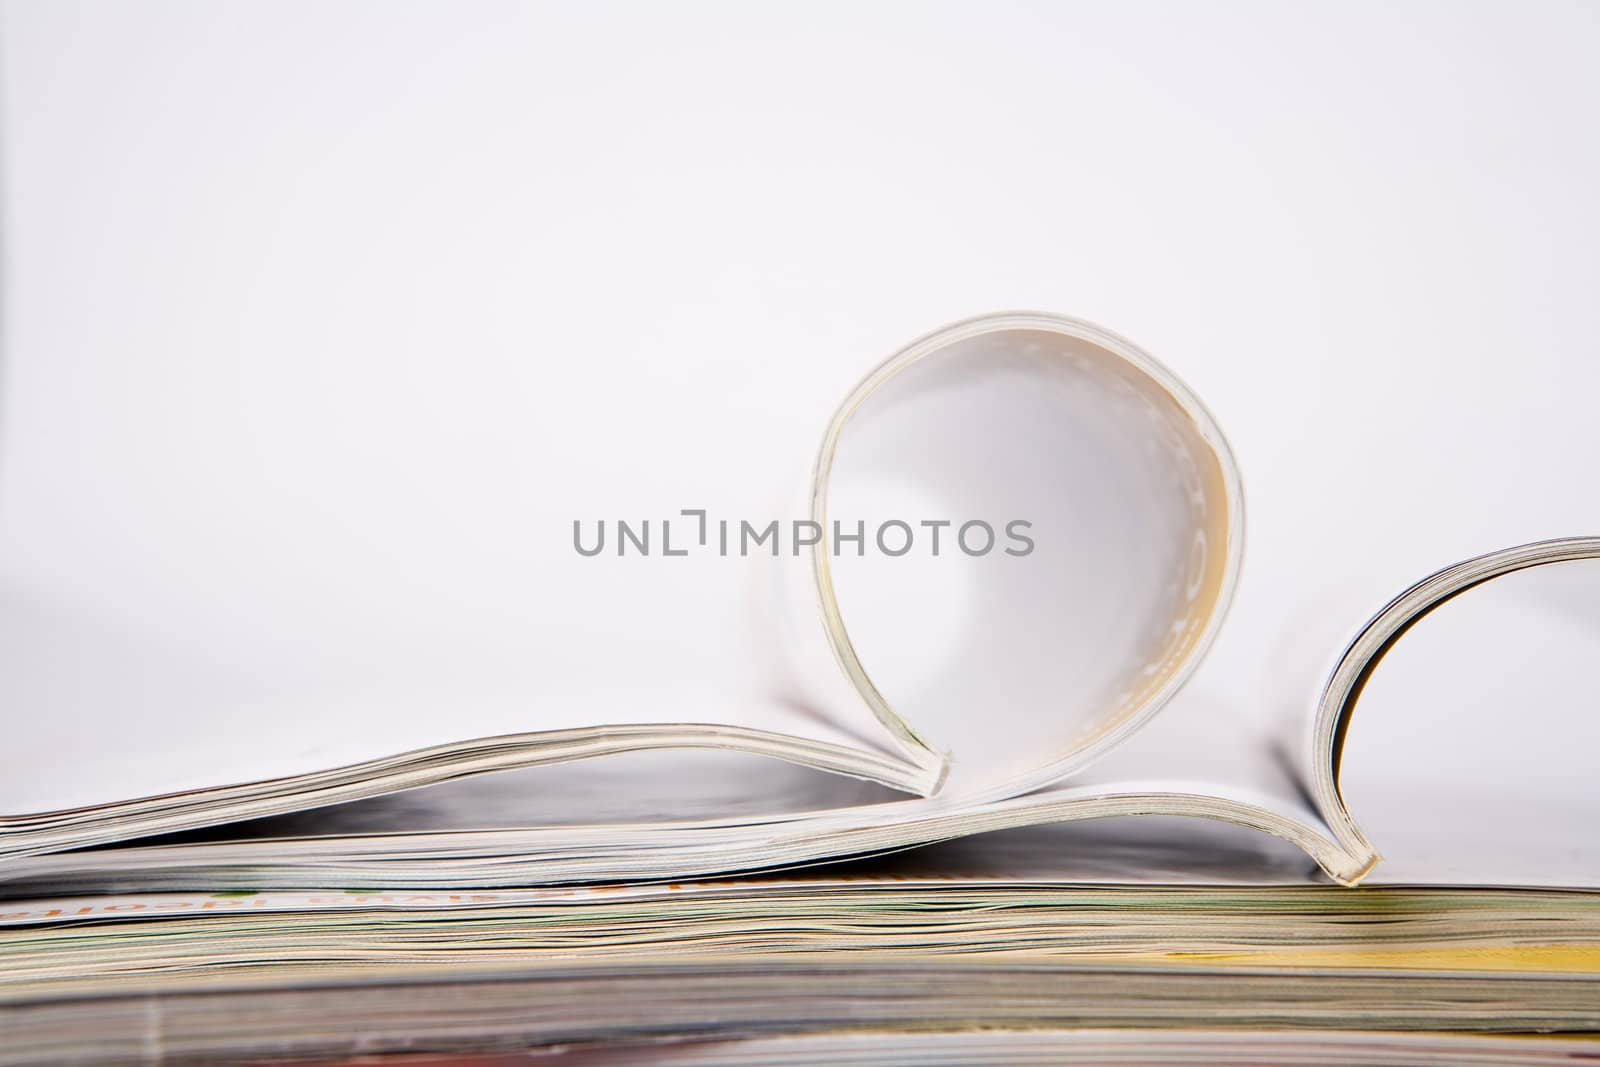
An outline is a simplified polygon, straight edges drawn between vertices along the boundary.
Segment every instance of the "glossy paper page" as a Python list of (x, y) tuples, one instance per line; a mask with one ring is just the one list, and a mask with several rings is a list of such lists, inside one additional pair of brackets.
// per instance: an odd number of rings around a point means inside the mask
[(1598, 887), (1591, 859), (1600, 848), (1600, 787), (1596, 786), (1594, 753), (1600, 749), (1600, 718), (1595, 679), (1600, 657), (1600, 561), (1578, 560), (1535, 566), (1495, 578), (1440, 605), (1410, 628), (1380, 661), (1354, 707), (1341, 764), (1341, 785), (1349, 810), (1386, 859), (1374, 876), (1385, 883), (1453, 883)]
[(824, 451), (819, 517), (862, 516), (904, 554), (836, 552), (822, 558), (818, 578), (835, 599), (842, 656), (868, 695), (905, 718), (951, 765), (943, 796), (953, 801), (999, 798), (1069, 776), (1142, 727), (1184, 683), (1218, 630), (1238, 571), (1243, 535), (1242, 495), (1227, 444), (1199, 401), (1155, 361), (1122, 338), (1086, 323), (1047, 315), (1017, 314), (958, 324), (914, 344), (879, 371), (851, 396)]

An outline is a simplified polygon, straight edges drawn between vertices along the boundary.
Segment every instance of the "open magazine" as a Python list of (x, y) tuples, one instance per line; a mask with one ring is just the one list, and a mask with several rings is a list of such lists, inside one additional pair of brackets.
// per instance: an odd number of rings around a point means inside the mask
[[(6, 548), (32, 581), (7, 605), (0, 704), (8, 709), (0, 793), (0, 886), (161, 889), (324, 885), (461, 886), (683, 877), (872, 854), (999, 828), (1123, 815), (1207, 816), (1286, 838), (1346, 885), (1366, 879), (1380, 860), (1340, 792), (1346, 741), (1368, 686), (1407, 640), (1493, 587), (1524, 608), (1488, 601), (1463, 623), (1580, 665), (1593, 627), (1600, 537), (1544, 541), (1457, 562), (1335, 624), (1350, 634), (1317, 650), (1332, 666), (1284, 700), (1249, 691), (1214, 718), (1183, 689), (1223, 625), (1244, 555), (1244, 505), (1237, 466), (1213, 417), (1179, 379), (1129, 341), (1078, 319), (1009, 312), (964, 321), (915, 341), (862, 379), (828, 421), (810, 478), (788, 502), (780, 454), (799, 456), (811, 396), (745, 411), (724, 366), (575, 366), (527, 422), (483, 427), (461, 407), (424, 425), (363, 424), (358, 397), (302, 399), (288, 370), (253, 385), (285, 406), (238, 432), (156, 383), (126, 398), (170, 444), (110, 525), (91, 508), (55, 508), (53, 521), (10, 520)], [(8, 516), (24, 516), (59, 454), (14, 448), (3, 499)], [(1555, 866), (1513, 866), (1494, 878), (1513, 884), (1599, 885), (1600, 872), (1557, 841)], [(132, 475), (109, 435), (78, 446), (73, 470), (89, 494)], [(1410, 867), (1406, 881), (1475, 881), (1480, 874)], [(1470, 634), (1437, 665), (1483, 654)], [(1510, 714), (1464, 694), (1462, 715)]]

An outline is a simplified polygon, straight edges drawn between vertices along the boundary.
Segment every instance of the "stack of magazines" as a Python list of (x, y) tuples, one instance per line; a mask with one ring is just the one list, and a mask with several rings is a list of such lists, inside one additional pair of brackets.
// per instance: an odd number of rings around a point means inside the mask
[[(317, 484), (285, 494), (264, 462), (276, 433), (303, 455), (348, 450), (344, 426), (268, 425), (238, 439), (195, 421), (195, 444), (102, 540), (91, 510), (56, 509), (7, 533), (28, 580), (0, 616), (0, 704), (7, 708), (0, 794), (0, 1064), (68, 1060), (328, 1059), (358, 1054), (559, 1049), (579, 1063), (646, 1054), (668, 1063), (1121, 1062), (1550, 1062), (1599, 1054), (1600, 951), (1600, 800), (1593, 667), (1600, 662), (1600, 537), (1567, 537), (1488, 551), (1385, 593), (1349, 587), (1252, 659), (1271, 668), (1246, 679), (1210, 662), (1245, 560), (1242, 480), (1219, 426), (1185, 384), (1128, 340), (1077, 319), (1008, 312), (965, 321), (918, 340), (869, 373), (836, 409), (797, 493), (767, 483), (769, 453), (793, 441), (806, 411), (769, 411), (762, 444), (718, 452), (713, 483), (668, 443), (657, 458), (589, 448), (598, 409), (553, 403), (522, 443), (529, 481), (508, 487), (447, 453), (473, 437), (430, 430), (453, 508), (395, 534), (392, 494), (350, 489), (337, 515), (318, 510)], [(623, 371), (658, 379), (660, 395), (619, 398), (618, 410), (715, 419), (722, 369), (709, 365), (672, 376), (646, 366), (576, 368), (574, 395), (604, 405)], [(15, 448), (0, 504), (20, 515), (60, 460), (49, 447)], [(218, 479), (259, 483), (270, 517), (227, 496), (207, 523), (173, 501)], [(126, 457), (87, 448), (74, 470), (88, 488), (115, 484)], [(116, 570), (110, 590), (141, 591), (139, 621), (93, 583)], [(182, 577), (137, 576), (159, 556), (187, 560)]]

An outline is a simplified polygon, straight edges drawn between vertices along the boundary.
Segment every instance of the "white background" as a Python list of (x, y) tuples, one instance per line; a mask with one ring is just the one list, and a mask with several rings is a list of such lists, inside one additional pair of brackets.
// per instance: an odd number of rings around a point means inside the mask
[[(812, 436), (856, 377), (907, 341), (954, 318), (1016, 306), (1094, 319), (1142, 344), (1193, 386), (1227, 431), (1244, 472), (1250, 533), (1236, 613), (1204, 676), (1264, 685), (1277, 647), (1331, 588), (1392, 589), (1457, 558), (1520, 541), (1600, 530), (1599, 196), (1600, 7), (1585, 3), (630, 5), (313, 3), (97, 4), (7, 3), (3, 60), (4, 443), (6, 590), (47, 583), (134, 627), (152, 595), (182, 599), (188, 563), (134, 519), (169, 460), (209, 434), (221, 441), (274, 403), (248, 375), (287, 364), (333, 399), (305, 410), (323, 435), (346, 432), (342, 454), (277, 452), (264, 479), (399, 505), (417, 486), (385, 464), (386, 410), (470, 411), (491, 451), (555, 410), (595, 411), (619, 468), (639, 442), (654, 442), (680, 476), (651, 508), (710, 492), (742, 433)], [(507, 452), (487, 470), (425, 472), (438, 507), (411, 527), (418, 548), (454, 501), (507, 479), (549, 480), (556, 465)], [(240, 407), (191, 414), (187, 436), (166, 432), (177, 401), (141, 422), (127, 395), (154, 396), (166, 376), (233, 390)], [(729, 422), (707, 428), (662, 407), (676, 365), (720, 367)], [(228, 526), (277, 520), (219, 496), (232, 474), (221, 461), (172, 512)], [(615, 384), (625, 399), (569, 395), (567, 366), (611, 363), (656, 371)], [(86, 441), (119, 457), (92, 492), (72, 481)], [(570, 487), (575, 512), (603, 508), (594, 479)], [(346, 602), (329, 608), (351, 627), (382, 624)], [(474, 393), (469, 374), (498, 367), (495, 390)], [(544, 440), (545, 462), (577, 444)], [(251, 636), (238, 619), (218, 640)]]

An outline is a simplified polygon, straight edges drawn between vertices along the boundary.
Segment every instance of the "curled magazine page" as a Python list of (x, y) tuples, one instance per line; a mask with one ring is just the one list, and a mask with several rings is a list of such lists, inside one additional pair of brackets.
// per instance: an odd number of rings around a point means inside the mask
[[(817, 466), (812, 515), (824, 530), (846, 526), (892, 533), (900, 552), (816, 551), (814, 557), (827, 632), (843, 668), (876, 714), (897, 734), (918, 740), (949, 760), (949, 776), (937, 799), (949, 806), (1011, 797), (1074, 773), (1134, 733), (1178, 691), (1216, 635), (1233, 592), (1243, 545), (1243, 499), (1233, 458), (1215, 421), (1182, 382), (1130, 342), (1094, 325), (1061, 316), (1022, 312), (970, 319), (920, 339), (870, 374), (845, 402), (827, 432)], [(928, 516), (914, 532), (902, 516)]]
[[(1591, 763), (1593, 717), (1573, 716), (1573, 700), (1587, 700), (1600, 641), (1600, 538), (1570, 538), (1515, 546), (1445, 567), (1395, 596), (1342, 643), (1335, 628), (1358, 614), (1347, 605), (1362, 602), (1359, 581), (1339, 598), (1345, 609), (1322, 605), (1294, 630), (1292, 645), (1273, 661), (1282, 683), (1266, 701), (1202, 669), (1194, 682), (1149, 729), (1069, 785), (1100, 783), (1107, 792), (1137, 792), (1143, 776), (1146, 809), (1157, 813), (1208, 814), (1268, 830), (1300, 845), (1338, 881), (1391, 885), (1420, 884), (1600, 888), (1582, 859), (1600, 845)], [(1314, 665), (1330, 649), (1339, 649), (1319, 675)], [(1030, 799), (1048, 804), (1048, 789)], [(1258, 714), (1239, 713), (1254, 703)]]
[(1594, 715), (1573, 714), (1574, 707), (1594, 703), (1594, 666), (1600, 654), (1600, 538), (1571, 538), (1524, 545), (1480, 556), (1443, 569), (1400, 594), (1364, 627), (1331, 674), (1318, 706), (1313, 751), (1318, 805), (1343, 841), (1373, 840), (1388, 856), (1375, 878), (1390, 884), (1503, 884), (1600, 888), (1584, 859), (1600, 846), (1600, 817), (1591, 756), (1600, 739)]

